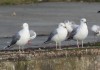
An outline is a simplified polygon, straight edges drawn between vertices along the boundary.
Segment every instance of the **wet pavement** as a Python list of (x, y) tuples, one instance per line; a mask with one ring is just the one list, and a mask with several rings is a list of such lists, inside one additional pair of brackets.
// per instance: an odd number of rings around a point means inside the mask
[[(92, 32), (90, 31), (91, 27), (91, 26), (95, 24), (100, 25), (100, 14), (96, 12), (99, 10), (100, 10), (100, 4), (98, 3), (67, 3), (60, 2), (54, 3), (50, 2), (52, 3), (40, 3), (36, 4), (22, 5), (18, 5), (12, 6), (14, 5), (8, 6), (0, 6), (0, 49), (2, 49), (6, 46), (8, 45), (11, 40), (11, 38), (3, 38), (6, 37), (10, 37), (21, 29), (21, 27), (22, 23), (26, 22), (29, 23), (30, 29), (36, 31), (36, 32), (39, 36), (37, 36), (37, 38), (33, 40), (32, 39), (32, 44), (24, 46), (24, 47), (28, 48), (27, 47), (37, 48), (35, 47), (45, 47), (53, 45), (56, 45), (54, 44), (46, 44), (46, 45), (42, 43), (47, 39), (47, 36), (40, 36), (41, 35), (48, 35), (51, 31), (55, 29), (59, 23), (64, 21), (65, 20), (71, 20), (75, 22), (77, 23), (75, 24), (79, 24), (80, 23), (80, 19), (84, 17), (85, 18), (87, 19), (87, 23), (89, 30), (89, 35), (85, 40), (84, 42), (86, 43), (89, 42), (93, 42), (94, 40), (94, 38)], [(76, 41), (71, 41), (69, 42), (63, 42), (62, 45), (76, 44)], [(13, 16), (13, 12), (16, 12), (16, 16)], [(99, 36), (97, 39), (99, 40)]]

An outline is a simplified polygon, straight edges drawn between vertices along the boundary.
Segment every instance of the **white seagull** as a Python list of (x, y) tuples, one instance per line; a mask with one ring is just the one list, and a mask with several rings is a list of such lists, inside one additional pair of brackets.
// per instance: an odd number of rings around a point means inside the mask
[(66, 26), (68, 33), (66, 40), (70, 35), (70, 34), (73, 30), (79, 26), (80, 25), (78, 25), (73, 22), (68, 20), (66, 23), (66, 21), (64, 22)]
[(58, 26), (58, 28), (51, 32), (47, 40), (48, 41), (43, 42), (46, 43), (53, 41), (56, 43), (56, 50), (57, 48), (57, 44), (59, 44), (59, 49), (61, 49), (61, 42), (65, 40), (67, 36), (67, 32), (68, 34), (66, 27), (64, 23), (60, 23)]
[(11, 41), (10, 45), (9, 45), (5, 48), (8, 48), (14, 45), (15, 44), (19, 46), (19, 52), (20, 50), (20, 46), (25, 46), (23, 45), (27, 44), (30, 39), (29, 26), (27, 23), (23, 23), (22, 30), (21, 30), (12, 37), (12, 41)]
[(96, 36), (100, 36), (100, 26), (96, 25), (93, 25), (91, 28), (91, 29), (94, 33), (94, 37), (96, 34)]
[(96, 41), (95, 40), (96, 36), (100, 36), (100, 26), (96, 25), (93, 25), (91, 28), (91, 30), (94, 34), (94, 44)]
[(79, 49), (79, 45), (78, 41), (82, 41), (82, 49), (83, 47), (83, 41), (88, 35), (88, 28), (86, 23), (86, 19), (84, 18), (83, 17), (80, 21), (80, 25), (76, 28), (72, 30), (74, 31), (71, 32), (69, 37), (68, 40), (72, 39), (77, 40), (77, 45)]
[(69, 21), (65, 22), (67, 21), (64, 22), (66, 26), (69, 33), (71, 33), (73, 30), (74, 29), (78, 27), (79, 25), (76, 24), (72, 21), (67, 20)]
[(69, 33), (71, 33), (73, 30), (72, 25), (72, 21), (71, 23), (68, 19), (68, 21), (64, 21), (65, 24)]
[(30, 36), (30, 40), (29, 39), (28, 43), (32, 43), (30, 41), (34, 39), (35, 39), (37, 35), (35, 31), (33, 30), (29, 30)]

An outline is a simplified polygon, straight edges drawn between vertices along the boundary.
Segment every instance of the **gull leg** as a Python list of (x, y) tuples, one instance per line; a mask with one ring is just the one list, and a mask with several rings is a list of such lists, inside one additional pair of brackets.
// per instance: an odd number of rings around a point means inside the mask
[(56, 43), (56, 51), (57, 49), (57, 41)]
[(21, 53), (20, 46), (19, 47), (19, 53)]
[(79, 43), (77, 39), (77, 46), (79, 49)]
[(61, 43), (59, 41), (59, 49), (61, 49)]
[(94, 33), (94, 45), (96, 42), (96, 38)]
[(24, 46), (22, 46), (22, 51), (24, 54)]
[(83, 47), (83, 39), (82, 41), (82, 49)]

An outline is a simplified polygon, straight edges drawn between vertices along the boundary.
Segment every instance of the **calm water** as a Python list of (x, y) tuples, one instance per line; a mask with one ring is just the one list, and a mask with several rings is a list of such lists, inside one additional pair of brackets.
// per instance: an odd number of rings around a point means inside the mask
[(35, 59), (27, 61), (18, 61), (20, 60), (16, 61), (0, 61), (0, 70), (99, 70), (100, 68), (100, 56), (99, 55), (97, 56), (90, 55), (87, 55), (83, 56), (77, 56), (79, 57), (75, 56), (71, 57), (72, 56), (68, 57), (58, 58), (44, 59)]

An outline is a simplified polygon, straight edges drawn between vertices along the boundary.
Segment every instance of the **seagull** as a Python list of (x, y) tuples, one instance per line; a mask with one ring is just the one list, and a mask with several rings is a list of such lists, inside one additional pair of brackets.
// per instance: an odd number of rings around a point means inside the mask
[(59, 49), (61, 49), (61, 42), (65, 40), (67, 36), (67, 34), (68, 32), (64, 23), (60, 23), (58, 26), (58, 28), (51, 32), (48, 38), (44, 43), (47, 43), (53, 41), (56, 43), (56, 50), (57, 48), (58, 43), (59, 45)]
[(64, 22), (66, 26), (69, 33), (71, 33), (73, 30), (74, 29), (78, 27), (80, 25), (75, 24), (75, 22), (67, 20), (69, 21), (65, 22), (67, 21)]
[(91, 28), (91, 30), (94, 34), (94, 43), (95, 41), (95, 36), (100, 36), (100, 26), (96, 25), (93, 25)]
[(29, 30), (30, 36), (30, 40), (28, 42), (29, 44), (31, 40), (35, 39), (37, 35), (35, 31), (33, 30)]
[(20, 50), (20, 46), (25, 46), (23, 45), (27, 44), (30, 39), (29, 27), (28, 23), (23, 23), (22, 28), (22, 30), (21, 30), (12, 37), (12, 41), (11, 41), (10, 45), (9, 45), (5, 48), (8, 48), (16, 44), (17, 45), (19, 46), (19, 52)]
[(76, 28), (72, 30), (74, 31), (71, 32), (69, 37), (68, 40), (72, 39), (77, 40), (77, 45), (79, 49), (79, 45), (78, 41), (82, 41), (82, 49), (83, 47), (83, 41), (88, 35), (88, 28), (86, 23), (86, 19), (84, 18), (83, 17), (80, 21), (80, 25)]
[(67, 21), (64, 21), (64, 23), (66, 26), (69, 33), (71, 33), (73, 30), (72, 25), (72, 21), (71, 23), (68, 19)]
[(91, 29), (94, 33), (94, 35), (99, 36), (100, 36), (100, 26), (96, 25), (93, 25), (91, 28)]
[(68, 34), (66, 40), (70, 35), (70, 34), (73, 30), (79, 26), (79, 25), (76, 24), (72, 21), (67, 20), (69, 21), (65, 22), (67, 21), (64, 22), (67, 28)]

